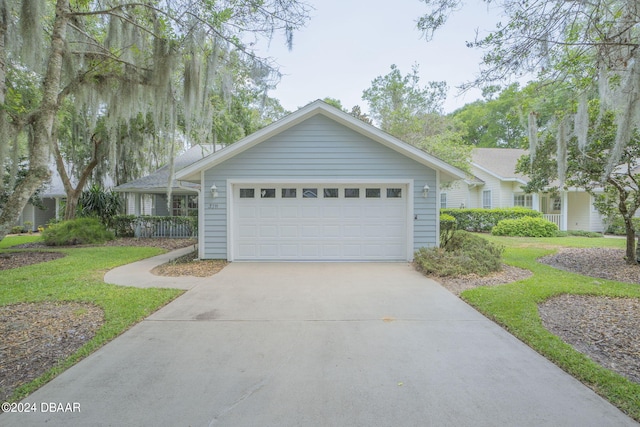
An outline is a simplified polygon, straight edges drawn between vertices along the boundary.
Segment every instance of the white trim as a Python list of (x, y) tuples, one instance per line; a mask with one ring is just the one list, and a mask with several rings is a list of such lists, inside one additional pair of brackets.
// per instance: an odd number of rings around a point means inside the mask
[[(406, 186), (406, 261), (411, 261), (413, 257), (414, 231), (414, 184), (413, 179), (294, 179), (236, 178), (234, 179), (227, 179), (227, 231), (227, 260), (231, 262), (235, 261), (235, 256), (233, 244), (234, 238), (234, 225), (232, 221), (234, 217), (234, 186), (255, 184), (258, 185), (271, 184), (280, 185), (289, 184), (293, 185), (318, 184), (338, 184), (343, 185), (347, 184), (360, 185), (372, 184), (385, 185), (401, 185)], [(437, 174), (437, 181), (440, 173), (436, 170)]]
[[(436, 200), (435, 207), (436, 207), (435, 212), (436, 221), (435, 228), (436, 226), (435, 235), (435, 240), (436, 244), (435, 247), (440, 247), (440, 240), (439, 242), (440, 234), (440, 203), (439, 196)], [(440, 187), (440, 176), (439, 171), (436, 171), (436, 188), (439, 189)]]
[(502, 181), (507, 182), (517, 182), (522, 184), (526, 186), (527, 182), (519, 178), (513, 177), (509, 178), (503, 177), (488, 169), (477, 164), (478, 163), (471, 162), (471, 165), (492, 176)]
[(372, 126), (322, 101), (315, 101), (278, 121), (217, 152), (213, 153), (206, 157), (176, 172), (176, 179), (195, 180), (197, 172), (211, 168), (296, 125), (316, 115), (321, 114), (373, 140), (430, 168), (445, 172), (450, 180), (463, 179), (467, 177), (466, 173), (455, 167)]
[[(205, 191), (198, 191), (199, 200), (198, 217), (198, 259), (204, 259), (205, 255), (205, 220), (204, 222), (206, 205), (205, 204)], [(203, 169), (200, 175), (201, 183), (200, 188), (204, 188), (205, 177), (205, 173)]]

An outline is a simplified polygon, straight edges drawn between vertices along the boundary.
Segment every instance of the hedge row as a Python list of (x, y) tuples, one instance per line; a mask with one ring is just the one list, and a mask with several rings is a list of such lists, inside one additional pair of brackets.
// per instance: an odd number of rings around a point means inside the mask
[(528, 208), (518, 207), (513, 208), (506, 208), (484, 209), (479, 208), (467, 209), (441, 209), (439, 213), (450, 215), (456, 219), (457, 225), (457, 229), (475, 232), (490, 232), (493, 227), (500, 221), (506, 219), (516, 219), (526, 217), (542, 218), (542, 213)]

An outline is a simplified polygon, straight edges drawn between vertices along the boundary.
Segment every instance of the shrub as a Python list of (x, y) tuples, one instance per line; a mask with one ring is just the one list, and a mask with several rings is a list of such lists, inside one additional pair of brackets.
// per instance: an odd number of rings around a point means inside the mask
[(111, 218), (111, 226), (116, 236), (121, 237), (133, 237), (135, 233), (135, 222), (137, 217), (134, 215), (117, 215)]
[(110, 228), (114, 226), (110, 220), (121, 211), (123, 206), (123, 201), (119, 194), (112, 191), (105, 191), (100, 186), (94, 185), (90, 189), (83, 192), (78, 201), (78, 216), (87, 217), (98, 217), (104, 225)]
[(450, 239), (451, 239), (457, 228), (457, 220), (453, 216), (446, 214), (440, 214), (440, 247), (445, 247)]
[(603, 234), (598, 232), (594, 232), (579, 230), (570, 230), (568, 231), (559, 231), (556, 233), (556, 237), (563, 237), (572, 236), (592, 238), (599, 238), (603, 237)]
[(506, 208), (484, 209), (477, 208), (469, 209), (441, 209), (441, 214), (448, 214), (456, 218), (457, 222), (457, 229), (476, 232), (489, 232), (500, 221), (506, 219), (515, 219), (525, 217), (535, 217), (542, 218), (542, 213), (528, 208), (520, 207)]
[(414, 257), (417, 268), (427, 274), (431, 274), (442, 277), (451, 276), (457, 276), (469, 274), (477, 274), (482, 276), (501, 269), (502, 265), (501, 259), (504, 248), (483, 238), (464, 231), (457, 230), (444, 248), (421, 248), (415, 253)]
[(91, 244), (104, 243), (105, 241), (114, 239), (114, 234), (106, 229), (104, 225), (96, 218), (80, 218), (73, 220), (63, 221), (50, 226), (42, 233), (43, 239), (46, 245), (53, 246), (84, 244)]
[[(624, 222), (621, 216), (617, 215), (610, 223), (607, 228), (605, 233), (624, 236), (626, 233)], [(640, 230), (640, 217), (633, 217), (632, 222), (636, 231)]]
[(493, 235), (504, 236), (539, 237), (553, 237), (557, 235), (558, 231), (557, 225), (542, 218), (538, 218), (524, 217), (525, 218), (513, 219), (508, 219), (500, 221), (491, 231)]
[(11, 234), (19, 234), (24, 232), (25, 230), (23, 226), (17, 225), (19, 226), (13, 226), (11, 229)]

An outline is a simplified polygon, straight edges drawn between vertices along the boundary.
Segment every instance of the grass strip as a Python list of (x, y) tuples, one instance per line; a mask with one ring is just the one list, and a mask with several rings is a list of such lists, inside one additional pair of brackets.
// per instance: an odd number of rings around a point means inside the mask
[[(81, 248), (56, 248), (55, 252), (66, 253), (65, 257), (47, 262), (8, 270), (0, 271), (0, 306), (24, 302), (31, 303), (48, 301), (59, 302), (79, 302), (93, 304), (104, 309), (104, 323), (95, 336), (72, 355), (36, 379), (18, 388), (11, 397), (11, 401), (20, 400), (65, 370), (184, 292), (180, 290), (150, 288), (144, 289), (106, 284), (103, 280), (104, 273), (112, 268), (163, 253), (162, 249), (147, 247), (85, 247)], [(17, 244), (26, 243), (25, 238), (31, 237), (30, 241), (37, 241), (37, 236), (9, 236), (0, 242), (0, 248), (6, 248)]]
[(490, 237), (491, 240), (504, 244), (506, 248), (504, 258), (505, 263), (532, 271), (534, 276), (511, 284), (494, 287), (480, 287), (462, 292), (461, 297), (485, 315), (500, 324), (511, 333), (564, 370), (591, 388), (634, 419), (640, 422), (640, 385), (633, 382), (599, 365), (545, 329), (538, 312), (538, 305), (548, 299), (561, 294), (588, 295), (629, 298), (640, 298), (640, 286), (585, 276), (563, 271), (541, 264), (536, 261), (540, 257), (553, 253), (560, 247), (623, 247), (624, 239), (591, 239), (578, 237), (556, 238), (504, 238)]

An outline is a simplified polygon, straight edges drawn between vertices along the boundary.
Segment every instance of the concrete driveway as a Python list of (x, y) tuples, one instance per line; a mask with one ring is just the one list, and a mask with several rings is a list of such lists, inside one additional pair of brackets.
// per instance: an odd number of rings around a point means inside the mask
[[(600, 397), (438, 285), (402, 263), (233, 263), (212, 278), (197, 283), (191, 290), (50, 382), (24, 401), (37, 404), (37, 413), (0, 415), (0, 426), (48, 425), (53, 426), (473, 426), (618, 426), (638, 425)], [(80, 412), (42, 412), (42, 403), (79, 404)]]

